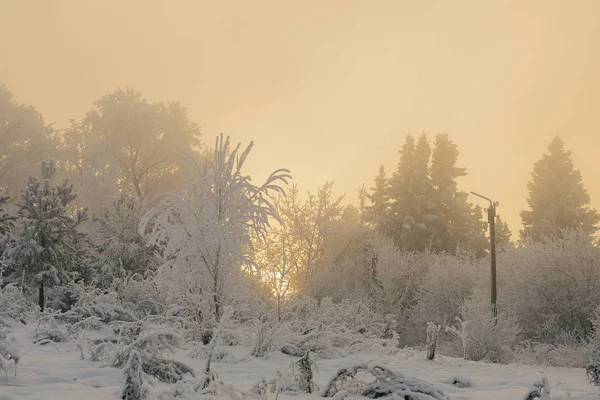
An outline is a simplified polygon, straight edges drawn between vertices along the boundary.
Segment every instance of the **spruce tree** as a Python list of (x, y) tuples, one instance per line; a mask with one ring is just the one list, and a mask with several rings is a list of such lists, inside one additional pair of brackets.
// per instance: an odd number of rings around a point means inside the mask
[(0, 237), (6, 237), (9, 233), (13, 226), (15, 217), (7, 210), (7, 206), (9, 197), (0, 197)]
[(529, 194), (528, 201), (529, 209), (521, 212), (521, 216), (524, 228), (521, 232), (521, 239), (530, 238), (537, 242), (544, 237), (556, 235), (560, 236), (563, 229), (580, 229), (592, 235), (598, 229), (596, 225), (600, 219), (598, 212), (590, 207), (590, 197), (583, 185), (580, 170), (575, 170), (571, 157), (571, 152), (564, 148), (564, 143), (559, 137), (555, 137), (549, 145), (548, 150), (539, 161), (535, 162), (531, 180), (528, 184)]
[[(42, 162), (42, 180), (30, 176), (27, 187), (21, 190), (16, 204), (17, 214), (15, 233), (6, 247), (6, 258), (18, 275), (23, 275), (27, 284), (39, 284), (42, 293), (44, 283), (57, 284), (69, 281), (81, 271), (85, 236), (77, 230), (79, 225), (88, 218), (86, 210), (71, 212), (68, 207), (75, 198), (73, 187), (67, 180), (59, 185), (53, 185), (52, 180), (56, 172), (54, 162)], [(43, 309), (43, 296), (40, 296), (40, 305)]]
[(159, 260), (155, 254), (155, 248), (147, 246), (143, 237), (138, 230), (139, 224), (147, 208), (140, 199), (126, 192), (116, 199), (111, 206), (104, 207), (101, 214), (94, 217), (94, 225), (90, 233), (91, 240), (96, 246), (98, 253), (96, 262), (98, 273), (96, 284), (102, 287), (108, 286), (116, 279), (122, 278), (128, 274), (139, 274), (143, 275), (148, 272), (155, 271), (159, 265)]
[(370, 189), (370, 194), (366, 195), (372, 204), (367, 207), (366, 218), (369, 222), (371, 222), (380, 230), (385, 231), (385, 225), (389, 218), (390, 208), (390, 184), (385, 172), (385, 168), (382, 164), (379, 169), (379, 172), (374, 181), (375, 186)]
[(498, 216), (496, 220), (496, 231), (495, 235), (497, 248), (501, 248), (504, 247), (513, 245), (512, 238), (512, 233), (508, 226), (508, 224)]
[(460, 248), (478, 253), (482, 252), (486, 248), (485, 230), (486, 226), (482, 218), (482, 212), (480, 207), (474, 207), (468, 200), (468, 193), (458, 190), (457, 179), (467, 175), (466, 169), (456, 166), (459, 153), (457, 145), (450, 140), (447, 134), (437, 134), (432, 158), (431, 175), (431, 181), (434, 191), (435, 212), (438, 217), (432, 247), (438, 251), (443, 251), (453, 254)]
[(4, 250), (8, 242), (10, 236), (10, 232), (14, 224), (14, 216), (10, 213), (8, 211), (6, 207), (9, 197), (0, 197), (0, 286), (3, 282), (3, 277), (6, 272), (6, 266), (4, 260)]
[(431, 245), (432, 235), (432, 229), (435, 224), (434, 204), (432, 200), (433, 191), (429, 177), (429, 161), (431, 150), (425, 134), (422, 134), (416, 146), (413, 138), (410, 134), (400, 152), (401, 159), (397, 169), (390, 183), (391, 210), (390, 223), (386, 233), (395, 239), (400, 247), (413, 251), (423, 251)]

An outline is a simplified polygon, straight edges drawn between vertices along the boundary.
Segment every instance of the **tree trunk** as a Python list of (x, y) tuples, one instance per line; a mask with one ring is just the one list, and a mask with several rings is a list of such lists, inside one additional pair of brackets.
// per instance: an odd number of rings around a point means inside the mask
[(42, 313), (44, 310), (45, 301), (44, 290), (44, 286), (43, 281), (44, 280), (40, 281), (39, 293), (38, 302), (40, 308)]

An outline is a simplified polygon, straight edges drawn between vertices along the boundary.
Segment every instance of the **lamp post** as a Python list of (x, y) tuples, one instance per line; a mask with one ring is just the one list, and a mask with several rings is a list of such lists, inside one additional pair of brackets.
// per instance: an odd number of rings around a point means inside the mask
[(498, 206), (498, 202), (494, 202), (490, 199), (474, 192), (469, 192), (472, 194), (479, 197), (489, 201), (490, 204), (487, 210), (488, 212), (488, 218), (490, 237), (491, 272), (491, 302), (492, 310), (494, 317), (497, 317), (497, 290), (496, 267), (496, 257), (495, 234), (495, 229), (496, 207)]

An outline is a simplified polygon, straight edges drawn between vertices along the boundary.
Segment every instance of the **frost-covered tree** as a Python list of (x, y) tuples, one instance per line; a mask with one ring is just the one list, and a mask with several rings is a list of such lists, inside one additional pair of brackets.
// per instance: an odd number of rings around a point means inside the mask
[(89, 132), (86, 124), (79, 122), (72, 121), (70, 126), (64, 130), (61, 137), (60, 152), (60, 158), (62, 174), (73, 182), (78, 192), (77, 203), (86, 205), (92, 215), (101, 213), (105, 207), (109, 207), (118, 196), (120, 188), (117, 183), (120, 178), (120, 167), (107, 151), (102, 138)]
[(512, 233), (507, 223), (503, 219), (498, 216), (496, 220), (495, 229), (496, 247), (501, 248), (513, 245), (512, 237)]
[(10, 213), (7, 208), (9, 197), (0, 197), (0, 237), (5, 237), (8, 235), (14, 224), (15, 216)]
[(23, 275), (25, 282), (40, 284), (42, 289), (44, 283), (55, 284), (67, 282), (78, 276), (86, 275), (86, 237), (78, 228), (87, 218), (87, 210), (72, 210), (68, 207), (76, 197), (72, 185), (66, 180), (61, 184), (55, 185), (52, 180), (56, 172), (54, 162), (42, 162), (42, 180), (30, 176), (27, 187), (21, 190), (16, 204), (17, 216), (15, 231), (4, 253), (8, 263), (19, 276)]
[(293, 276), (297, 269), (297, 261), (289, 256), (291, 255), (286, 247), (285, 237), (279, 237), (275, 235), (269, 235), (266, 239), (255, 244), (254, 260), (258, 268), (257, 273), (257, 279), (263, 286), (263, 296), (272, 302), (277, 320), (280, 321), (288, 303), (297, 290), (292, 286)]
[(486, 226), (482, 218), (481, 208), (468, 202), (468, 193), (458, 189), (457, 179), (467, 175), (466, 169), (455, 166), (459, 153), (457, 145), (450, 140), (447, 134), (437, 134), (432, 155), (431, 180), (434, 190), (433, 196), (436, 216), (436, 228), (433, 234), (432, 248), (437, 251), (441, 251), (453, 254), (460, 248), (472, 251), (476, 254), (481, 254), (486, 247), (485, 230)]
[(374, 181), (374, 187), (371, 188), (367, 196), (371, 203), (372, 204), (366, 207), (366, 219), (377, 227), (380, 231), (385, 232), (386, 230), (386, 223), (389, 222), (390, 204), (390, 185), (389, 180), (386, 176), (384, 165), (380, 165), (379, 172)]
[(397, 170), (391, 179), (390, 184), (391, 212), (389, 226), (386, 233), (395, 239), (400, 247), (412, 251), (421, 251), (430, 247), (432, 242), (432, 231), (437, 217), (434, 213), (433, 190), (429, 176), (429, 161), (431, 149), (424, 133), (419, 139), (416, 145), (413, 137), (409, 135), (400, 151), (401, 157)]
[(571, 152), (564, 148), (564, 143), (559, 137), (555, 137), (549, 145), (548, 150), (539, 161), (534, 164), (532, 179), (528, 184), (529, 194), (528, 201), (529, 209), (521, 212), (524, 228), (521, 232), (521, 239), (529, 238), (538, 241), (547, 236), (560, 235), (563, 229), (581, 229), (591, 235), (599, 229), (596, 225), (600, 219), (600, 214), (594, 209), (590, 208), (590, 197), (583, 185), (582, 178), (580, 171), (575, 169), (571, 157)]
[(145, 240), (138, 230), (140, 222), (147, 209), (138, 198), (127, 193), (122, 193), (112, 205), (104, 208), (101, 214), (93, 219), (95, 223), (92, 228), (91, 237), (98, 250), (98, 258), (96, 262), (99, 271), (98, 280), (100, 285), (105, 286), (117, 278), (121, 278), (130, 273), (143, 275), (147, 272), (156, 270), (159, 264), (159, 260), (154, 253), (154, 248), (146, 246)]
[(3, 276), (5, 267), (4, 262), (3, 254), (9, 239), (9, 234), (14, 224), (15, 216), (8, 212), (7, 207), (8, 197), (0, 197), (0, 285), (2, 285)]
[(147, 244), (159, 248), (165, 261), (159, 272), (173, 280), (175, 295), (181, 295), (182, 291), (195, 293), (203, 310), (202, 320), (212, 320), (212, 325), (220, 319), (223, 310), (234, 293), (244, 268), (251, 268), (254, 264), (252, 257), (253, 238), (264, 238), (270, 225), (270, 219), (277, 217), (272, 201), (272, 195), (283, 192), (281, 185), (286, 183), (290, 177), (289, 171), (282, 169), (275, 170), (261, 186), (252, 185), (250, 176), (243, 174), (243, 167), (253, 146), (252, 142), (243, 152), (239, 144), (230, 150), (230, 141), (221, 136), (216, 139), (214, 160), (207, 159), (199, 165), (189, 157), (192, 172), (188, 184), (182, 191), (166, 197), (163, 202), (146, 213), (140, 225), (140, 233), (149, 232)]
[(316, 193), (308, 192), (306, 201), (301, 202), (298, 188), (294, 185), (289, 190), (286, 197), (279, 199), (275, 207), (282, 223), (272, 231), (276, 237), (285, 238), (290, 259), (295, 260), (297, 268), (292, 285), (302, 293), (308, 294), (317, 299), (323, 298), (323, 281), (320, 274), (323, 269), (331, 260), (331, 253), (326, 251), (325, 238), (331, 233), (331, 229), (335, 222), (341, 219), (343, 208), (341, 204), (343, 196), (337, 197), (333, 196), (333, 182), (327, 182), (317, 189)]
[(188, 120), (187, 110), (178, 103), (149, 103), (140, 93), (128, 87), (126, 90), (119, 89), (104, 96), (94, 103), (95, 108), (88, 113), (82, 124), (87, 134), (96, 135), (103, 150), (120, 169), (118, 179), (113, 183), (142, 199), (174, 189), (184, 176), (181, 172), (184, 166), (179, 155), (180, 150), (193, 155), (201, 147), (199, 126)]
[(55, 156), (56, 140), (53, 129), (45, 123), (43, 117), (34, 107), (14, 102), (13, 95), (4, 85), (0, 84), (0, 191), (16, 199), (20, 185), (27, 179), (30, 174), (36, 174), (39, 169), (39, 164), (43, 159), (47, 159)]
[(144, 373), (142, 369), (142, 359), (139, 352), (133, 349), (129, 354), (129, 358), (124, 369), (125, 380), (121, 395), (121, 400), (147, 400), (150, 396), (151, 390), (148, 383), (144, 380)]

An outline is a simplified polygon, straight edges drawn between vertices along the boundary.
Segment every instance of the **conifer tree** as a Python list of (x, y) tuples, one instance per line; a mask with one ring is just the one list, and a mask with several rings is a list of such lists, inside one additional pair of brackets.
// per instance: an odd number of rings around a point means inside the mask
[(387, 230), (387, 234), (395, 239), (398, 244), (403, 248), (414, 251), (421, 251), (431, 246), (432, 231), (436, 218), (434, 214), (434, 204), (432, 200), (433, 191), (429, 177), (429, 161), (431, 150), (425, 134), (420, 137), (416, 147), (413, 138), (410, 134), (400, 152), (401, 159), (396, 172), (390, 182), (391, 208), (390, 226)]
[(121, 391), (121, 400), (144, 400), (150, 398), (150, 389), (144, 378), (141, 355), (137, 350), (131, 350), (126, 367), (124, 369), (125, 382)]
[(102, 286), (108, 286), (113, 280), (129, 273), (137, 274), (143, 274), (149, 271), (155, 271), (159, 265), (159, 260), (155, 253), (156, 247), (146, 246), (144, 238), (138, 231), (139, 224), (147, 209), (139, 198), (125, 191), (116, 199), (111, 206), (103, 208), (102, 213), (94, 218), (94, 224), (91, 234), (92, 242), (97, 246), (98, 257), (95, 263), (98, 267), (99, 275), (96, 283)]
[(12, 228), (14, 224), (14, 216), (7, 211), (6, 207), (9, 197), (0, 197), (0, 285), (2, 284), (6, 266), (5, 265), (3, 254), (9, 239), (9, 235)]
[(457, 179), (467, 175), (466, 169), (456, 166), (459, 153), (457, 145), (450, 140), (447, 134), (437, 134), (432, 159), (431, 180), (434, 190), (435, 211), (438, 216), (434, 241), (432, 245), (435, 250), (454, 254), (458, 247), (478, 253), (482, 252), (486, 246), (485, 231), (486, 224), (482, 219), (482, 213), (481, 208), (468, 202), (468, 194), (458, 189)]
[(537, 242), (545, 237), (561, 234), (563, 229), (580, 229), (592, 235), (598, 229), (596, 225), (600, 219), (598, 212), (590, 207), (590, 197), (583, 185), (580, 171), (575, 169), (571, 157), (571, 152), (564, 148), (564, 143), (559, 137), (555, 137), (549, 145), (548, 150), (539, 161), (535, 162), (531, 180), (528, 184), (529, 194), (528, 201), (529, 209), (521, 212), (524, 228), (521, 232), (521, 239), (530, 238)]
[(389, 180), (386, 176), (384, 165), (380, 165), (379, 172), (374, 181), (374, 187), (370, 189), (371, 194), (366, 194), (371, 203), (371, 205), (367, 207), (366, 220), (377, 226), (380, 230), (385, 231), (385, 223), (389, 220), (390, 206), (390, 185)]
[(495, 224), (496, 230), (495, 235), (497, 248), (500, 248), (512, 245), (513, 244), (512, 239), (512, 233), (508, 226), (508, 224), (498, 216), (496, 220), (496, 226)]
[(79, 225), (87, 219), (87, 210), (70, 211), (69, 206), (76, 196), (70, 183), (66, 179), (61, 185), (53, 185), (52, 180), (56, 172), (54, 162), (42, 162), (42, 180), (30, 176), (27, 187), (21, 190), (16, 204), (17, 214), (15, 233), (7, 245), (5, 257), (8, 262), (19, 275), (23, 274), (27, 283), (38, 283), (43, 290), (43, 283), (57, 284), (69, 281), (81, 273), (84, 263), (85, 237), (78, 229)]
[(6, 237), (10, 231), (14, 224), (15, 216), (8, 212), (7, 207), (6, 208), (9, 198), (10, 197), (0, 197), (0, 237)]

